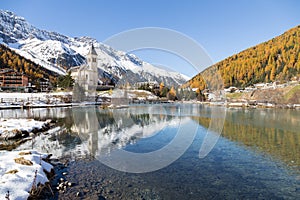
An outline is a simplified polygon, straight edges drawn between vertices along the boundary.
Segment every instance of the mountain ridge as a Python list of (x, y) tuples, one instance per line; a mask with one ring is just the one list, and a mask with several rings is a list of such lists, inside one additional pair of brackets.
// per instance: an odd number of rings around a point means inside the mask
[[(208, 84), (213, 88), (219, 88), (223, 85), (213, 80), (214, 75), (217, 71), (222, 78), (224, 87), (236, 86), (237, 87), (246, 87), (258, 83), (265, 83), (277, 81), (282, 82), (290, 81), (294, 77), (300, 77), (300, 25), (299, 25), (286, 31), (282, 34), (267, 41), (246, 49), (223, 60), (209, 67), (202, 72), (196, 75), (186, 83), (185, 82), (184, 87), (198, 88), (200, 91), (205, 89)], [(205, 75), (205, 81), (203, 78)]]
[(59, 74), (64, 75), (68, 68), (81, 65), (85, 63), (85, 57), (91, 44), (95, 46), (98, 55), (99, 63), (98, 67), (100, 72), (99, 78), (103, 77), (103, 74), (106, 73), (121, 80), (128, 71), (131, 71), (130, 77), (122, 81), (132, 84), (136, 83), (131, 80), (142, 81), (150, 81), (163, 82), (167, 85), (172, 85), (177, 86), (187, 81), (186, 77), (176, 72), (171, 72), (152, 66), (152, 65), (141, 60), (133, 54), (128, 54), (124, 52), (116, 50), (107, 45), (103, 44), (92, 38), (87, 36), (77, 37), (69, 37), (56, 32), (43, 30), (37, 28), (30, 24), (22, 17), (15, 15), (13, 12), (0, 10), (0, 43), (4, 43), (21, 55), (46, 68)]

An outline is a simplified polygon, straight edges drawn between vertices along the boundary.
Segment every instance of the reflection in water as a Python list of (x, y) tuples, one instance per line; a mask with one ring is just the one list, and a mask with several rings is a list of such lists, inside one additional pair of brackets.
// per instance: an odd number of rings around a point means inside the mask
[[(127, 109), (113, 110), (104, 110), (92, 107), (75, 108), (71, 109), (61, 108), (53, 110), (47, 110), (17, 111), (10, 113), (0, 111), (1, 116), (12, 117), (17, 116), (22, 117), (39, 117), (44, 119), (53, 117), (59, 121), (60, 129), (51, 134), (38, 136), (32, 142), (21, 145), (21, 149), (29, 149), (33, 148), (39, 151), (51, 153), (58, 157), (68, 156), (81, 157), (87, 155), (97, 156), (109, 154), (116, 149), (121, 148), (134, 152), (149, 152), (160, 148), (171, 141), (183, 119), (197, 125), (200, 123), (194, 142), (183, 156), (167, 167), (150, 173), (140, 174), (123, 173), (107, 167), (95, 160), (74, 162), (69, 174), (77, 184), (66, 192), (72, 193), (88, 188), (87, 195), (99, 194), (98, 186), (110, 182), (108, 193), (113, 189), (113, 195), (124, 194), (125, 199), (135, 199), (142, 196), (137, 193), (143, 190), (145, 194), (155, 190), (155, 195), (163, 199), (237, 199), (241, 198), (250, 199), (299, 199), (299, 189), (300, 191), (298, 172), (299, 162), (299, 119), (300, 111), (259, 109), (255, 110), (233, 109), (227, 110), (226, 119), (222, 135), (215, 147), (205, 158), (199, 159), (198, 154), (206, 132), (206, 128), (209, 124), (213, 107), (209, 107), (198, 105), (144, 105), (131, 106)], [(270, 159), (265, 153), (284, 161), (291, 165), (296, 166), (295, 170), (286, 168), (285, 164)], [(252, 147), (261, 150), (253, 152)], [(244, 145), (251, 146), (251, 148), (244, 148)], [(106, 199), (117, 199), (112, 196)], [(132, 194), (138, 195), (130, 198)], [(154, 199), (150, 197), (144, 199)]]
[[(94, 156), (110, 153), (114, 148), (123, 148), (130, 144), (134, 144), (138, 142), (154, 136), (158, 133), (162, 133), (166, 127), (177, 127), (183, 117), (190, 117), (195, 120), (201, 125), (207, 128), (211, 120), (212, 107), (191, 104), (185, 105), (173, 104), (175, 105), (154, 105), (150, 106), (144, 105), (132, 106), (127, 109), (111, 110), (105, 110), (94, 107), (74, 108), (61, 108), (41, 109), (19, 110), (0, 110), (0, 118), (32, 118), (44, 120), (47, 119), (56, 119), (61, 129), (51, 136), (46, 136), (42, 135), (35, 138), (34, 142), (36, 146), (40, 146), (41, 150), (50, 152), (57, 151), (57, 157), (68, 154), (72, 154), (77, 157), (86, 155), (86, 154)], [(228, 109), (227, 112), (222, 136), (260, 151), (271, 155), (275, 158), (283, 161), (292, 166), (300, 166), (300, 110), (268, 109)]]
[(89, 152), (93, 157), (96, 156), (108, 154), (114, 149), (118, 148), (122, 148), (129, 144), (133, 144), (140, 139), (152, 137), (167, 127), (178, 126), (180, 119), (178, 112), (180, 111), (175, 106), (170, 109), (166, 109), (158, 105), (153, 107), (131, 107), (128, 109), (106, 110), (101, 110), (91, 107), (83, 109), (79, 108), (74, 108), (72, 114), (73, 115), (74, 123), (71, 130), (79, 135), (84, 144), (87, 144)]
[[(273, 155), (276, 159), (280, 159), (290, 165), (300, 167), (300, 161), (300, 112), (296, 110), (286, 110), (264, 109), (255, 109), (251, 110), (239, 109), (229, 109), (227, 113), (222, 136), (242, 144), (252, 147), (265, 153)], [(208, 127), (211, 118), (199, 116), (200, 117), (192, 117), (205, 127)]]

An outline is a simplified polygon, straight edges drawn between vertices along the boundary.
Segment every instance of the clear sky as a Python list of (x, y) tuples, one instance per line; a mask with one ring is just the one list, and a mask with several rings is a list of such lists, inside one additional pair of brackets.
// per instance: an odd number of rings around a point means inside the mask
[[(123, 31), (135, 28), (150, 27), (159, 27), (171, 29), (178, 31), (196, 40), (207, 52), (215, 63), (233, 54), (252, 46), (270, 39), (295, 26), (300, 25), (300, 0), (183, 0), (179, 1), (175, 0), (118, 0), (29, 0), (0, 0), (0, 9), (9, 10), (23, 17), (33, 25), (40, 28), (61, 33), (70, 36), (89, 36), (94, 38), (101, 42), (113, 35)], [(135, 53), (144, 60), (152, 63), (156, 63), (184, 73), (190, 76), (195, 75), (196, 71), (190, 67), (186, 68), (186, 62), (174, 56), (149, 51)]]

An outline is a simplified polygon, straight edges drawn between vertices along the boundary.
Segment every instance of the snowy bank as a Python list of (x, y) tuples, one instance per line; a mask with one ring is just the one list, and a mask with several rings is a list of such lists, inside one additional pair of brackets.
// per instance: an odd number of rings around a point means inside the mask
[(27, 137), (31, 132), (36, 133), (42, 131), (48, 130), (50, 128), (49, 123), (50, 125), (51, 120), (41, 121), (37, 121), (33, 119), (2, 119), (4, 118), (0, 119), (0, 139), (17, 139)]
[(45, 172), (51, 172), (53, 166), (43, 160), (49, 156), (46, 154), (41, 154), (35, 151), (14, 151), (10, 152), (6, 151), (0, 151), (0, 199), (4, 199), (9, 190), (9, 200), (17, 200), (26, 199), (29, 197), (31, 189), (36, 187), (40, 184), (44, 184), (49, 181)]

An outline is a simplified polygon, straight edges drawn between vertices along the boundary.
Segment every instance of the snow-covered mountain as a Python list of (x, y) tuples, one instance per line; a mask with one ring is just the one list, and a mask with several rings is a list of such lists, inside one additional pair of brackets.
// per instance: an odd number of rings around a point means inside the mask
[(20, 17), (9, 11), (4, 11), (0, 10), (0, 43), (4, 43), (21, 55), (46, 68), (59, 74), (65, 74), (67, 69), (71, 67), (80, 65), (85, 63), (85, 58), (92, 43), (93, 44), (98, 55), (98, 60), (99, 76), (113, 77), (116, 79), (120, 79), (119, 83), (128, 82), (132, 84), (136, 82), (147, 81), (156, 81), (159, 83), (163, 81), (166, 85), (179, 85), (187, 81), (188, 77), (176, 72), (173, 72), (158, 68), (148, 63), (141, 60), (133, 54), (128, 54), (124, 52), (116, 50), (107, 45), (101, 43), (90, 37), (77, 37), (73, 38), (54, 32), (38, 29), (27, 22), (24, 18)]

